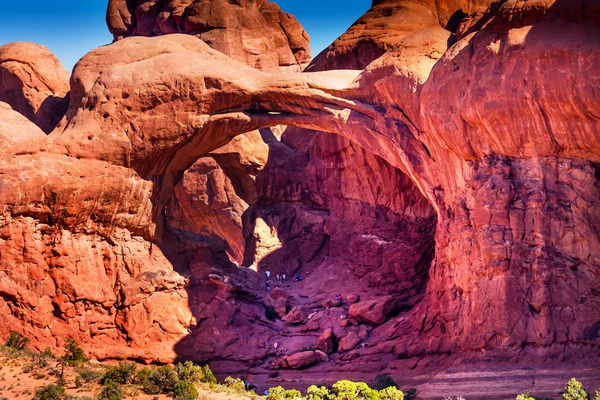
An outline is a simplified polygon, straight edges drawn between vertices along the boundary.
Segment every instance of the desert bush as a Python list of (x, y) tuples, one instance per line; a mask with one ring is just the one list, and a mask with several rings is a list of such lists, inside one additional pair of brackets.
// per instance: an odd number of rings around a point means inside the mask
[(34, 400), (60, 400), (64, 397), (65, 390), (63, 386), (50, 384), (41, 388), (37, 390), (34, 396)]
[(589, 400), (589, 395), (583, 386), (581, 382), (578, 381), (573, 377), (567, 384), (563, 393), (562, 396), (564, 400)]
[(363, 382), (358, 382), (356, 383), (357, 387), (356, 396), (357, 399), (366, 400), (377, 400), (379, 399), (379, 395), (378, 391), (371, 388), (365, 383)]
[(388, 387), (383, 389), (379, 391), (379, 399), (382, 400), (404, 400), (404, 393), (395, 387), (394, 386), (390, 386)]
[(118, 366), (110, 366), (101, 379), (100, 383), (105, 385), (105, 382), (110, 381), (116, 382), (120, 384), (129, 384), (133, 382), (135, 378), (136, 374), (137, 368), (135, 364), (130, 362), (119, 362)]
[(43, 352), (42, 355), (47, 358), (52, 359), (56, 358), (55, 357), (50, 347), (46, 347)]
[(277, 314), (273, 306), (265, 306), (265, 316), (268, 320), (273, 321), (275, 321), (277, 318)]
[(76, 371), (81, 379), (86, 382), (94, 382), (100, 380), (103, 376), (104, 375), (100, 372), (92, 369), (84, 368), (80, 368), (76, 370)]
[(330, 394), (329, 390), (325, 387), (323, 386), (317, 387), (316, 385), (312, 385), (307, 389), (306, 394), (306, 399), (309, 400), (328, 400)]
[(136, 384), (142, 385), (147, 382), (150, 375), (151, 375), (152, 371), (149, 367), (145, 367), (138, 370), (137, 371), (135, 375), (134, 382)]
[(203, 370), (203, 378), (202, 382), (207, 383), (210, 385), (213, 385), (217, 384), (217, 380), (213, 373), (208, 365), (204, 365)]
[(106, 380), (100, 392), (97, 397), (98, 400), (124, 400), (124, 394), (120, 383), (116, 382), (117, 381)]
[(167, 366), (161, 366), (151, 371), (144, 385), (144, 391), (148, 394), (156, 394), (173, 392), (175, 387), (179, 381), (177, 374), (174, 369)]
[(388, 375), (377, 375), (373, 386), (374, 389), (379, 390), (385, 389), (389, 387), (393, 387), (398, 388), (398, 387), (394, 380)]
[(524, 393), (526, 394), (519, 394), (516, 398), (516, 400), (536, 400), (536, 399), (530, 396), (529, 393)]
[(174, 400), (196, 400), (199, 396), (199, 392), (193, 384), (186, 381), (183, 381), (178, 383), (175, 387), (174, 392)]
[(356, 383), (346, 380), (342, 380), (335, 383), (332, 387), (332, 391), (335, 396), (335, 400), (356, 400), (356, 392), (357, 390)]
[(600, 391), (595, 391), (594, 400), (600, 400)]
[(239, 393), (245, 393), (246, 389), (245, 383), (242, 379), (238, 378), (233, 378), (229, 376), (227, 377), (226, 377), (224, 381), (224, 385), (230, 388)]
[(194, 383), (194, 384), (202, 382), (204, 378), (204, 374), (202, 368), (190, 361), (185, 361), (187, 362), (177, 364), (176, 369), (178, 376), (179, 380), (185, 382)]
[(72, 366), (81, 365), (89, 360), (85, 355), (83, 349), (79, 347), (78, 343), (74, 339), (70, 338), (66, 340), (64, 347), (67, 353), (61, 358), (67, 363)]
[(407, 390), (406, 389), (404, 396), (404, 400), (412, 400), (416, 398), (416, 394), (417, 392), (416, 388), (411, 388)]
[(29, 339), (23, 336), (19, 333), (15, 331), (10, 331), (10, 335), (6, 343), (6, 347), (7, 347), (14, 350), (18, 350), (20, 351), (25, 349), (29, 341)]
[(44, 368), (48, 366), (48, 361), (50, 358), (44, 353), (39, 353), (35, 352), (31, 354), (31, 366), (37, 368)]
[(301, 394), (298, 390), (287, 390), (280, 386), (269, 389), (268, 393), (267, 400), (295, 400), (303, 398)]
[(354, 382), (347, 380), (342, 380), (335, 383), (332, 388), (333, 397), (337, 400), (379, 400), (379, 392), (371, 388), (364, 382)]

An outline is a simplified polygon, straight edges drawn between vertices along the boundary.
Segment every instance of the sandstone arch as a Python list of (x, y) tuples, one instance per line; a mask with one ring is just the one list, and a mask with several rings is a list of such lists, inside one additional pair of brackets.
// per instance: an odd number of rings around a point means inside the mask
[[(401, 358), (424, 355), (495, 350), (508, 358), (523, 351), (542, 357), (597, 356), (598, 352), (598, 231), (598, 89), (598, 9), (586, 2), (559, 1), (530, 8), (531, 2), (506, 1), (481, 18), (479, 30), (468, 33), (447, 52), (448, 33), (434, 27), (409, 35), (393, 50), (361, 71), (342, 71), (274, 77), (233, 63), (195, 38), (175, 35), (156, 38), (130, 38), (93, 52), (79, 62), (72, 78), (70, 107), (64, 120), (49, 138), (36, 139), (42, 150), (33, 155), (49, 163), (56, 159), (85, 171), (81, 178), (95, 191), (95, 169), (102, 166), (113, 174), (123, 173), (129, 178), (116, 188), (118, 209), (101, 204), (85, 205), (87, 211), (69, 213), (74, 198), (66, 198), (56, 211), (34, 210), (37, 198), (27, 202), (15, 195), (4, 197), (3, 204), (15, 207), (25, 205), (20, 213), (31, 218), (46, 214), (75, 229), (101, 232), (114, 225), (153, 244), (162, 240), (162, 212), (176, 180), (197, 158), (226, 143), (237, 134), (272, 125), (286, 124), (342, 134), (405, 171), (438, 213), (437, 250), (425, 301), (378, 336), (382, 352), (392, 350)], [(143, 344), (155, 320), (149, 320), (134, 332), (133, 322), (145, 298), (120, 315), (133, 339)], [(153, 333), (170, 341), (194, 324), (184, 310), (177, 315), (177, 332)], [(147, 280), (174, 293), (184, 285), (178, 279), (152, 276)], [(17, 154), (3, 163), (4, 171), (13, 171), (27, 155)], [(47, 316), (52, 306), (31, 301), (28, 307), (43, 307)], [(122, 345), (123, 356), (141, 356)], [(28, 301), (11, 293), (11, 304)], [(569, 69), (569, 79), (560, 79), (565, 64)], [(5, 182), (18, 188), (18, 179), (8, 177)], [(154, 299), (154, 317), (162, 311)], [(581, 233), (568, 233), (575, 225)], [(131, 202), (144, 207), (132, 210)], [(551, 33), (552, 47), (545, 41)]]

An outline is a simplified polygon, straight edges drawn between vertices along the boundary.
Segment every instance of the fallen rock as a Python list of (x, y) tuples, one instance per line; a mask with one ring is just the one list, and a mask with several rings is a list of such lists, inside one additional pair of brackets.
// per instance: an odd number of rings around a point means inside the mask
[[(288, 323), (289, 324), (300, 324), (307, 320), (307, 316), (308, 316), (306, 311), (300, 306), (295, 306), (289, 313), (282, 318), (284, 322)], [(277, 308), (276, 311), (277, 313)]]
[(345, 352), (349, 351), (353, 349), (357, 346), (360, 341), (360, 339), (356, 333), (354, 332), (350, 332), (350, 333), (341, 339), (338, 346), (338, 350), (341, 352)]
[(267, 297), (266, 296), (263, 302), (266, 307), (273, 307), (275, 311), (279, 318), (284, 318), (287, 313), (289, 294), (282, 289), (276, 288), (271, 291)]
[(299, 369), (307, 367), (316, 363), (319, 361), (319, 357), (315, 351), (306, 351), (302, 352), (296, 353), (290, 356), (286, 356), (281, 358), (276, 361), (276, 369)]
[(347, 300), (348, 304), (353, 304), (359, 301), (360, 298), (359, 295), (348, 295)]
[(315, 353), (317, 357), (318, 357), (321, 362), (328, 362), (329, 360), (329, 358), (325, 352), (319, 350), (315, 350)]
[(342, 305), (342, 301), (338, 300), (327, 300), (321, 305), (325, 308), (328, 308), (339, 307)]
[(379, 325), (385, 322), (388, 316), (394, 312), (397, 307), (397, 303), (393, 296), (385, 296), (380, 298), (368, 301), (359, 302), (351, 305), (349, 311), (350, 316), (361, 322), (368, 322)]
[(321, 334), (317, 340), (316, 347), (319, 350), (327, 354), (331, 354), (335, 349), (335, 337), (332, 329), (327, 329)]
[(366, 340), (368, 337), (368, 331), (366, 326), (365, 325), (361, 325), (358, 329), (358, 334), (357, 332), (358, 337), (362, 340)]

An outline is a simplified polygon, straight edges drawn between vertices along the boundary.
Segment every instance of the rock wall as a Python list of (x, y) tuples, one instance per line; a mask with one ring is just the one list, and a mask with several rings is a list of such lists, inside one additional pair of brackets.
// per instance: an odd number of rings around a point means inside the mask
[[(0, 334), (15, 328), (33, 338), (33, 346), (58, 345), (68, 336), (77, 337), (92, 356), (167, 361), (178, 357), (211, 360), (219, 370), (267, 376), (279, 367), (282, 379), (296, 376), (288, 369), (305, 368), (302, 374), (392, 373), (402, 377), (408, 370), (492, 361), (573, 362), (596, 365), (600, 355), (599, 330), (598, 196), (599, 178), (598, 98), (600, 77), (599, 7), (591, 1), (528, 2), (505, 0), (459, 24), (460, 39), (448, 49), (451, 32), (435, 24), (406, 35), (395, 47), (360, 71), (325, 71), (308, 74), (268, 74), (234, 61), (191, 35), (127, 38), (89, 53), (76, 65), (71, 82), (70, 106), (64, 118), (49, 137), (9, 106), (2, 105), (0, 176), (0, 274)], [(242, 246), (220, 247), (188, 229), (172, 202), (185, 171), (238, 135), (258, 130), (270, 150), (262, 173), (256, 175), (256, 202), (244, 223), (244, 261), (248, 261), (248, 243), (265, 252), (258, 269), (280, 266), (301, 272), (306, 279), (268, 291), (263, 275), (232, 263)], [(221, 196), (253, 197), (213, 169), (205, 182), (221, 182), (210, 204), (219, 204)], [(244, 169), (235, 152), (210, 156), (226, 171)], [(279, 140), (264, 129), (279, 125), (296, 125)], [(319, 343), (326, 350), (338, 346), (331, 354), (306, 348)], [(222, 208), (212, 221), (233, 212)], [(332, 291), (343, 292), (343, 301), (331, 297)], [(345, 138), (310, 133), (316, 130)], [(435, 255), (430, 253), (434, 231)]]

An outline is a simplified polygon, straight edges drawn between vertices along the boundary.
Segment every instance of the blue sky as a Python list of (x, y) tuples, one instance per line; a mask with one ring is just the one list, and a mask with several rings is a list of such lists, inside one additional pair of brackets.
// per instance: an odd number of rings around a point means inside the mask
[[(29, 41), (45, 45), (57, 56), (69, 71), (80, 57), (92, 49), (111, 42), (112, 38), (105, 24), (105, 13), (108, 0), (31, 0), (11, 1), (3, 0), (0, 16), (0, 45), (16, 41)], [(311, 36), (311, 45), (314, 56), (328, 45), (343, 32), (371, 6), (371, 0), (275, 0), (284, 11), (294, 14)]]

